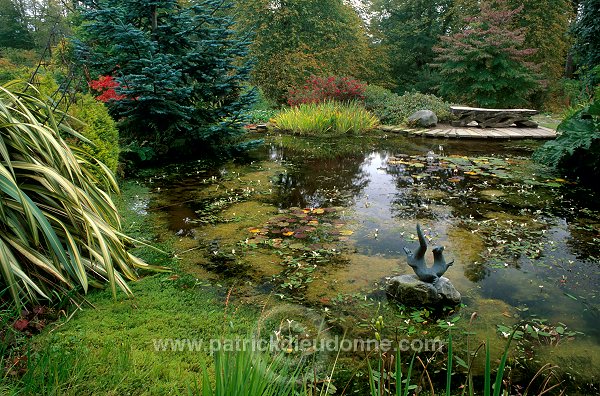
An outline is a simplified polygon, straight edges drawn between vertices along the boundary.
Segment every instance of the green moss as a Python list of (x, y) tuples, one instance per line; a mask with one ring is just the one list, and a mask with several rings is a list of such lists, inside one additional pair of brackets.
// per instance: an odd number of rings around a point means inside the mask
[[(79, 371), (89, 370), (92, 375), (69, 379), (68, 387), (60, 394), (97, 394), (101, 389), (103, 394), (136, 394), (161, 395), (177, 390), (181, 392), (200, 379), (203, 370), (212, 360), (208, 354), (210, 344), (209, 340), (227, 336), (243, 336), (250, 333), (256, 326), (255, 311), (245, 306), (239, 306), (225, 314), (225, 289), (186, 287), (189, 283), (175, 276), (163, 274), (145, 278), (131, 285), (135, 294), (134, 298), (114, 301), (109, 292), (92, 293), (88, 300), (94, 308), (86, 307), (72, 319), (53, 325), (51, 330), (35, 339), (34, 350), (45, 351), (51, 349), (61, 355), (74, 354)], [(201, 351), (186, 351), (157, 350), (157, 343), (167, 339), (181, 339), (204, 340)]]

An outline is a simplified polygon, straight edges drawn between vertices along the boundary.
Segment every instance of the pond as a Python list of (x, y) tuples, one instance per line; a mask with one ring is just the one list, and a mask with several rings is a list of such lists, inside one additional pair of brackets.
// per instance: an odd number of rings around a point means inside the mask
[[(575, 388), (594, 390), (600, 375), (600, 297), (597, 290), (600, 279), (600, 203), (594, 193), (529, 161), (537, 142), (440, 140), (382, 135), (333, 141), (284, 136), (265, 136), (265, 144), (246, 159), (211, 168), (202, 162), (170, 166), (142, 180), (153, 192), (151, 202), (137, 203), (141, 215), (147, 211), (157, 212), (168, 230), (165, 237), (176, 236), (175, 248), (183, 269), (201, 279), (234, 285), (236, 298), (264, 307), (265, 316), (281, 322), (286, 315), (299, 322), (323, 318), (329, 331), (351, 337), (373, 337), (373, 318), (383, 315), (389, 332), (401, 332), (411, 337), (442, 333), (449, 326), (456, 326), (457, 350), (466, 351), (469, 335), (472, 345), (489, 339), (494, 353), (500, 355), (511, 327), (519, 322), (524, 333), (514, 344), (519, 365), (530, 376), (546, 362), (559, 365), (557, 372)], [(415, 312), (387, 301), (384, 284), (390, 277), (411, 272), (403, 249), (417, 246), (415, 227), (420, 223), (431, 245), (444, 245), (447, 259), (456, 261), (446, 274), (463, 296), (463, 306), (437, 321), (426, 311)], [(478, 319), (469, 320), (475, 311)]]

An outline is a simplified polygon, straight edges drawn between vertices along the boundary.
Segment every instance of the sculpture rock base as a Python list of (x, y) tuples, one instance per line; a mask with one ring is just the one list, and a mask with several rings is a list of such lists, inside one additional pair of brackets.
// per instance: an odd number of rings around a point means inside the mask
[(434, 306), (438, 307), (458, 305), (461, 301), (461, 295), (452, 284), (449, 279), (445, 277), (441, 277), (434, 283), (429, 283), (421, 281), (416, 275), (402, 275), (391, 278), (387, 287), (387, 293), (390, 298), (406, 306)]

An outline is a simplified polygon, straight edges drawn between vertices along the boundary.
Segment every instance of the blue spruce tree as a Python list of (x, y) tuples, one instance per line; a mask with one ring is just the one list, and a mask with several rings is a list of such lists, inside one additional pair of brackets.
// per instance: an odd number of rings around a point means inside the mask
[(228, 14), (229, 4), (227, 0), (213, 0), (182, 2), (175, 0), (84, 0), (81, 15), (82, 20), (76, 45), (76, 58), (89, 67), (92, 77), (111, 75), (119, 85), (115, 89), (118, 98), (108, 101), (110, 112), (119, 123), (122, 136), (133, 150), (147, 158), (151, 155), (163, 156), (201, 148), (224, 148), (243, 133), (244, 109), (254, 101), (254, 93), (244, 88), (251, 66), (246, 60), (248, 42), (239, 38), (234, 30), (232, 17)]

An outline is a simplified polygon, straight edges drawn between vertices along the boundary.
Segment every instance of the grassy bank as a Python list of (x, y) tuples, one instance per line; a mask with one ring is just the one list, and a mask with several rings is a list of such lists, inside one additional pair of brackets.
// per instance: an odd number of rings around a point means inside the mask
[[(42, 334), (34, 337), (23, 355), (27, 359), (25, 376), (7, 374), (0, 383), (0, 393), (18, 395), (56, 394), (67, 395), (104, 394), (112, 395), (135, 394), (159, 395), (186, 393), (186, 389), (201, 380), (204, 368), (210, 366), (212, 361), (207, 344), (202, 345), (199, 351), (191, 351), (184, 345), (185, 351), (174, 351), (169, 339), (210, 340), (228, 336), (248, 334), (255, 326), (258, 313), (247, 306), (237, 306), (232, 302), (227, 306), (228, 288), (216, 285), (210, 285), (178, 271), (176, 259), (143, 246), (135, 252), (150, 262), (175, 268), (173, 272), (148, 275), (130, 284), (135, 296), (129, 299), (122, 293), (115, 302), (110, 291), (94, 291), (87, 296), (87, 301), (78, 312), (65, 312), (60, 320), (47, 326)], [(154, 223), (152, 214), (145, 214), (139, 203), (147, 202), (148, 190), (134, 183), (125, 183), (119, 203), (126, 232), (134, 237), (148, 241), (164, 250), (169, 251), (170, 240), (155, 240), (159, 227)]]

